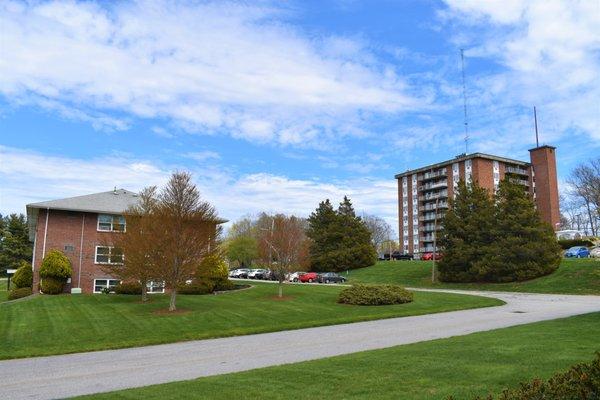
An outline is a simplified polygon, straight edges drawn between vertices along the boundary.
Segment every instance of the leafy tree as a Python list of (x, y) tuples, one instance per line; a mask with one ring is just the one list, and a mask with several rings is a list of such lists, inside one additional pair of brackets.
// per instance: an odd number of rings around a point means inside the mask
[(226, 250), (227, 258), (232, 262), (236, 263), (241, 267), (251, 267), (252, 261), (258, 258), (258, 243), (256, 238), (252, 236), (241, 235), (227, 241)]
[(369, 266), (375, 264), (377, 256), (371, 240), (371, 233), (361, 218), (356, 216), (354, 209), (349, 199), (345, 195), (336, 212), (328, 199), (320, 203), (318, 208), (309, 216), (309, 228), (307, 234), (311, 241), (310, 250), (311, 268), (317, 271), (339, 271)]
[(553, 273), (558, 267), (561, 259), (561, 250), (552, 227), (541, 219), (529, 194), (521, 186), (506, 179), (500, 183), (496, 198), (495, 223), (493, 227), (494, 239), (485, 255), (485, 259), (478, 263), (478, 279), (491, 282), (521, 281)]
[(461, 180), (456, 189), (456, 197), (450, 200), (450, 208), (446, 213), (443, 219), (443, 227), (440, 233), (440, 245), (444, 250), (444, 256), (438, 265), (440, 280), (449, 282), (466, 282), (479, 279), (481, 274), (479, 264), (485, 251), (494, 240), (494, 233), (493, 229), (495, 221), (493, 200), (487, 190), (479, 186), (477, 182), (467, 183)]
[(4, 274), (7, 269), (18, 269), (22, 261), (32, 262), (32, 244), (29, 240), (27, 223), (24, 214), (12, 214), (3, 218), (0, 228), (2, 232), (0, 238), (0, 269), (0, 273)]

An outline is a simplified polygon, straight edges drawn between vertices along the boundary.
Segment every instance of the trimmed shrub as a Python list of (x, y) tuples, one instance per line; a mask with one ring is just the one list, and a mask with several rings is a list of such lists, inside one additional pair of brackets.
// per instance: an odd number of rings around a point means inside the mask
[[(547, 381), (536, 379), (529, 382), (521, 383), (519, 389), (506, 389), (497, 397), (490, 395), (484, 398), (478, 396), (473, 400), (542, 400), (592, 400), (600, 398), (600, 353), (596, 353), (596, 358), (590, 362), (577, 364), (571, 367), (568, 371), (556, 374)], [(453, 400), (453, 397), (449, 397), (448, 400)]]
[(40, 286), (42, 293), (47, 294), (53, 295), (62, 293), (65, 281), (62, 279), (58, 279), (50, 277), (46, 277), (41, 280)]
[(213, 253), (204, 257), (197, 270), (196, 275), (196, 281), (205, 283), (207, 287), (211, 286), (212, 287), (211, 291), (216, 290), (228, 290), (227, 288), (231, 287), (231, 283), (228, 276), (229, 271), (225, 262), (219, 253)]
[(15, 286), (15, 288), (31, 288), (33, 283), (33, 274), (31, 264), (25, 261), (22, 261), (20, 266), (15, 273), (11, 280), (11, 281)]
[(370, 285), (356, 284), (341, 291), (338, 298), (338, 303), (358, 305), (384, 305), (408, 303), (413, 301), (413, 294), (402, 287), (397, 285)]
[(198, 295), (209, 294), (214, 291), (214, 285), (209, 282), (193, 282), (190, 284), (182, 285), (178, 287), (178, 294), (187, 295)]
[(558, 241), (559, 244), (563, 250), (566, 250), (572, 247), (577, 246), (593, 247), (594, 243), (590, 240), (586, 239), (563, 239)]
[(142, 287), (140, 283), (138, 282), (123, 282), (114, 287), (114, 291), (116, 294), (131, 295), (141, 295), (142, 293)]
[(39, 274), (41, 278), (53, 278), (65, 280), (71, 277), (73, 272), (70, 260), (61, 252), (57, 250), (51, 250), (44, 258), (41, 265)]
[(8, 296), (8, 300), (13, 300), (21, 298), (26, 297), (32, 294), (32, 288), (30, 287), (22, 287), (20, 288), (13, 289), (9, 292)]

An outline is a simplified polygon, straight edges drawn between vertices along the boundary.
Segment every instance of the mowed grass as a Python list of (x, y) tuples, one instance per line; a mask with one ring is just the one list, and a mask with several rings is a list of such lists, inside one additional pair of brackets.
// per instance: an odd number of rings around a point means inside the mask
[(8, 293), (7, 290), (7, 282), (6, 278), (0, 278), (0, 302), (7, 300)]
[(411, 287), (443, 288), (462, 289), (507, 291), (541, 293), (580, 294), (589, 294), (600, 295), (600, 259), (564, 259), (557, 271), (550, 275), (523, 282), (499, 284), (475, 284), (439, 283), (431, 284), (431, 271), (432, 265), (431, 261), (380, 261), (374, 266), (351, 271), (348, 276), (350, 283), (393, 283)]
[(452, 394), (457, 399), (471, 399), (476, 395), (484, 396), (490, 393), (500, 393), (504, 388), (517, 387), (519, 383), (536, 377), (547, 379), (554, 373), (568, 369), (572, 364), (592, 360), (595, 351), (600, 350), (600, 312), (570, 318), (531, 324), (446, 339), (425, 342), (307, 362), (180, 382), (152, 386), (84, 397), (88, 399), (142, 399), (146, 400), (170, 398), (185, 399), (236, 399), (249, 398), (272, 399), (406, 399), (414, 400), (443, 399)]
[(286, 285), (284, 293), (289, 299), (281, 301), (274, 298), (277, 291), (276, 285), (256, 283), (254, 288), (217, 295), (189, 296), (178, 295), (178, 309), (188, 312), (174, 315), (158, 315), (153, 312), (168, 308), (168, 295), (152, 295), (150, 304), (139, 304), (139, 296), (109, 295), (78, 295), (38, 296), (21, 302), (0, 304), (0, 359), (57, 354), (137, 346), (198, 339), (239, 335), (413, 315), (498, 305), (503, 304), (499, 300), (481, 297), (436, 293), (415, 293), (413, 302), (408, 304), (372, 307), (343, 305), (335, 303), (341, 287), (313, 285)]

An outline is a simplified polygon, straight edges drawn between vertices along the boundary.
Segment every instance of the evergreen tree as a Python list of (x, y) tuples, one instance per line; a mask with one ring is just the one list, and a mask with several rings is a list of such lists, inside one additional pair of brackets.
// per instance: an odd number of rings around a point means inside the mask
[(561, 249), (551, 226), (547, 223), (542, 221), (528, 192), (521, 186), (506, 179), (500, 183), (496, 196), (496, 203), (494, 233), (495, 239), (491, 244), (484, 260), (479, 263), (480, 269), (480, 279), (493, 282), (521, 281), (553, 273), (558, 268), (561, 258)]
[(31, 262), (32, 254), (32, 244), (29, 240), (27, 223), (24, 214), (12, 214), (4, 219), (4, 227), (2, 236), (0, 239), (0, 269), (0, 274), (5, 274), (5, 269), (18, 269), (22, 261)]
[(475, 183), (460, 181), (456, 189), (456, 197), (450, 200), (450, 208), (443, 219), (443, 227), (440, 233), (440, 245), (444, 250), (444, 256), (438, 265), (440, 280), (450, 282), (466, 282), (481, 279), (481, 263), (483, 254), (494, 240), (494, 204), (489, 192)]
[(311, 240), (310, 250), (311, 268), (316, 271), (340, 271), (373, 265), (376, 261), (377, 256), (371, 241), (371, 233), (360, 217), (357, 217), (350, 200), (345, 195), (336, 212), (328, 200), (320, 203), (318, 209), (309, 216), (309, 227), (307, 235)]

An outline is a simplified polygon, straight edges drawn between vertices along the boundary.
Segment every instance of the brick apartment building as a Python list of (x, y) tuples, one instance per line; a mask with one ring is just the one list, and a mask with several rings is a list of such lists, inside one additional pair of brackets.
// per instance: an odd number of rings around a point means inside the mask
[[(136, 193), (123, 189), (31, 204), (26, 205), (30, 239), (34, 244), (32, 265), (34, 289), (38, 287), (39, 279), (39, 269), (44, 256), (52, 249), (60, 250), (71, 260), (74, 274), (67, 284), (66, 291), (88, 293), (101, 293), (103, 289), (118, 284), (119, 280), (103, 271), (103, 265), (122, 262), (122, 256), (110, 246), (112, 235), (122, 234), (126, 229), (126, 221), (122, 214), (130, 207), (138, 203), (139, 199)], [(149, 285), (149, 292), (163, 292), (164, 288), (161, 283)]]
[(531, 194), (543, 220), (557, 228), (560, 220), (555, 152), (555, 146), (541, 146), (530, 150), (530, 163), (481, 153), (459, 155), (454, 159), (404, 172), (395, 176), (398, 182), (398, 198), (400, 246), (404, 253), (417, 254), (433, 251), (434, 231), (440, 228), (435, 226), (436, 216), (438, 221), (442, 218), (448, 207), (448, 199), (452, 197), (456, 186), (461, 179), (467, 181), (477, 181), (479, 185), (493, 192), (501, 180), (507, 177), (524, 186)]

